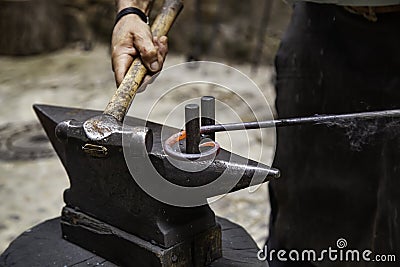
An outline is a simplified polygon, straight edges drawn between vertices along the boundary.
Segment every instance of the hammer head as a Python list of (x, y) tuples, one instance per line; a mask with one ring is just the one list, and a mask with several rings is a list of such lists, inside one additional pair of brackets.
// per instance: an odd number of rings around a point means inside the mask
[(83, 123), (83, 128), (85, 133), (89, 140), (98, 141), (108, 137), (112, 135), (112, 133), (119, 131), (121, 128), (121, 123), (116, 119), (113, 116), (105, 114), (103, 114), (91, 118), (87, 120)]

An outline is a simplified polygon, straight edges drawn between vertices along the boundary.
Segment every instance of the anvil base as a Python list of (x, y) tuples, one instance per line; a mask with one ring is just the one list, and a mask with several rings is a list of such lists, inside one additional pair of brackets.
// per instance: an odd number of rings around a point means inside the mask
[[(115, 267), (118, 266), (80, 247), (69, 242), (62, 238), (60, 223), (60, 218), (56, 218), (45, 222), (25, 232), (12, 242), (5, 252), (0, 257), (0, 267), (24, 267), (28, 266), (35, 267), (56, 266), (67, 267), (71, 266), (78, 267), (93, 267), (97, 266), (108, 267)], [(209, 265), (211, 267), (268, 267), (267, 262), (262, 262), (257, 259), (257, 253), (259, 249), (254, 241), (243, 228), (225, 219), (217, 218), (217, 222), (222, 226), (222, 238), (223, 256)], [(133, 258), (132, 266), (138, 266), (134, 264), (140, 261), (140, 258)]]
[(186, 267), (190, 266), (197, 267), (206, 266), (210, 264), (213, 260), (221, 257), (221, 226), (217, 224), (209, 229), (173, 246), (167, 248), (161, 247), (152, 242), (147, 241), (96, 219), (88, 215), (70, 208), (64, 206), (61, 219), (61, 226), (64, 239), (76, 244), (108, 259), (122, 266), (143, 267), (153, 266), (156, 267)]

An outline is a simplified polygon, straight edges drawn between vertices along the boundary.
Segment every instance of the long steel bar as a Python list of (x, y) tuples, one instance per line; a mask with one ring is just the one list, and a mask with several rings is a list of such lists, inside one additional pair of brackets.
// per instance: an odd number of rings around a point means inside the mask
[(396, 118), (400, 117), (400, 108), (395, 110), (391, 110), (371, 112), (352, 113), (348, 114), (332, 115), (317, 115), (309, 117), (304, 117), (283, 119), (271, 120), (256, 122), (231, 123), (227, 124), (220, 124), (203, 126), (199, 129), (201, 133), (207, 134), (224, 131), (228, 131), (243, 130), (252, 129), (267, 128), (289, 126), (312, 124), (337, 123), (343, 123), (348, 122), (352, 120), (365, 120), (381, 118)]

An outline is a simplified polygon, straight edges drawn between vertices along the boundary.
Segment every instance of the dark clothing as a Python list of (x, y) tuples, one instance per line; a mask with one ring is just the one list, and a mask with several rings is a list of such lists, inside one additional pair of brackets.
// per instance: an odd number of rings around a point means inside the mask
[[(400, 262), (400, 127), (387, 127), (376, 122), (367, 124), (331, 125), (307, 126), (279, 128), (275, 166), (281, 170), (282, 177), (270, 183), (272, 214), (269, 248), (284, 249), (311, 249), (321, 250), (330, 247), (336, 248), (336, 242), (340, 237), (347, 240), (349, 249), (369, 249), (375, 254), (396, 254), (396, 259)], [(323, 4), (301, 3), (295, 5), (291, 22), (283, 39), (276, 58), (277, 78), (276, 83), (277, 95), (276, 106), (280, 118), (321, 114), (335, 114), (400, 108), (400, 13), (379, 15), (377, 22), (371, 22), (358, 15), (349, 13), (339, 6)], [(352, 263), (317, 263), (316, 266), (365, 266), (364, 262)], [(283, 266), (301, 266), (297, 265), (278, 265)], [(376, 266), (390, 266), (383, 264)]]

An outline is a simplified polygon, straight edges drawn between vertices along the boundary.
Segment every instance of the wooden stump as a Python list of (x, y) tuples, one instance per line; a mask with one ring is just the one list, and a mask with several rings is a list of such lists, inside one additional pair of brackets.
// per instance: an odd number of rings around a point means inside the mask
[[(102, 258), (63, 239), (60, 224), (60, 219), (56, 218), (45, 222), (25, 232), (12, 242), (6, 250), (0, 257), (0, 267), (22, 267), (31, 266), (35, 267), (52, 266), (97, 267), (95, 266), (112, 267), (118, 266)], [(223, 257), (216, 260), (208, 267), (269, 267), (268, 263), (257, 259), (257, 253), (259, 249), (251, 237), (242, 227), (222, 218), (217, 218), (217, 222), (222, 226), (222, 235)], [(132, 262), (131, 266), (137, 266), (137, 262)]]
[(64, 16), (63, 8), (59, 0), (0, 0), (0, 54), (5, 55), (28, 55), (41, 53), (51, 51), (62, 47), (65, 43)]

